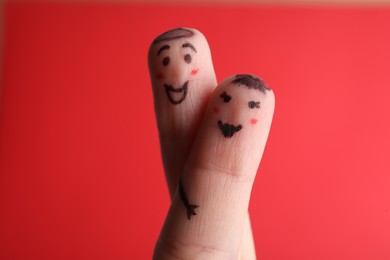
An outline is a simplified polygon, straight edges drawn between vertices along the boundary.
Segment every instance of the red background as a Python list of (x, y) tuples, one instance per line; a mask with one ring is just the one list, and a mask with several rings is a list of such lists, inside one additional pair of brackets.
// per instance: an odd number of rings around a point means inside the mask
[(210, 42), (218, 79), (237, 73), (252, 73), (262, 76), (276, 93), (276, 110), (267, 148), (255, 184), (250, 207), (257, 251), (259, 259), (390, 259), (390, 124), (389, 120), (390, 102), (390, 8), (229, 7), (149, 6), (94, 4), (7, 4), (5, 24), (5, 61), (1, 108), (0, 161), (0, 259), (149, 259), (169, 205), (168, 193), (163, 175), (146, 58), (148, 45), (156, 35), (168, 29), (180, 26), (199, 28)]

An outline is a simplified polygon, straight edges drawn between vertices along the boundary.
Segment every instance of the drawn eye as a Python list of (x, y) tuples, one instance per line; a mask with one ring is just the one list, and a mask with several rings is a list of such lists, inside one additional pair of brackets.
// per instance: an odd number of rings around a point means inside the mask
[(230, 101), (232, 97), (229, 95), (224, 91), (220, 96), (226, 104), (227, 103)]
[(251, 109), (260, 108), (260, 102), (250, 101), (248, 103), (248, 107)]
[(186, 54), (184, 57), (185, 62), (187, 63), (191, 63), (192, 62), (192, 58), (190, 54)]
[(166, 66), (169, 64), (170, 60), (170, 58), (169, 57), (165, 57), (162, 62), (163, 65)]

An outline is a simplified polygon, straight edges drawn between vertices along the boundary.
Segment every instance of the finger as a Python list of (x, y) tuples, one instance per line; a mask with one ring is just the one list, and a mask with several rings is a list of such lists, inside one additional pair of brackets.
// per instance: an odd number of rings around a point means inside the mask
[[(160, 137), (161, 147), (165, 172), (168, 186), (172, 197), (176, 189), (179, 178), (183, 171), (192, 143), (209, 96), (217, 84), (212, 62), (210, 51), (207, 41), (203, 35), (198, 31), (194, 29), (175, 29), (162, 34), (156, 38), (149, 50), (149, 64), (155, 100), (155, 107)], [(248, 221), (248, 226), (244, 233), (242, 255), (246, 259), (255, 259), (255, 253), (250, 223)], [(176, 93), (173, 91), (168, 92), (165, 86), (169, 85), (173, 87), (182, 86), (187, 82), (187, 93), (181, 92)], [(188, 54), (191, 54), (191, 62), (187, 63), (184, 56)], [(191, 43), (195, 51), (189, 47), (183, 48), (184, 43)]]
[(251, 189), (264, 149), (272, 119), (274, 107), (274, 97), (273, 92), (266, 88), (261, 80), (250, 75), (239, 75), (227, 79), (214, 91), (205, 116), (193, 146), (177, 191), (174, 196), (172, 204), (155, 250), (155, 258), (162, 259), (166, 257), (189, 259), (196, 257), (200, 259), (237, 259), (239, 252), (244, 227), (247, 220), (247, 212)]
[(193, 141), (210, 96), (217, 84), (216, 78), (212, 62), (210, 50), (206, 39), (201, 32), (194, 29), (184, 28), (178, 28), (164, 33), (157, 37), (153, 42), (149, 50), (148, 59), (154, 97), (155, 109), (160, 140), (164, 167), (167, 181), (171, 196), (174, 194), (180, 175), (181, 175)]
[(253, 236), (252, 231), (251, 223), (249, 214), (247, 214), (247, 220), (246, 218), (241, 245), (238, 259), (247, 260), (255, 260), (256, 258), (256, 254)]

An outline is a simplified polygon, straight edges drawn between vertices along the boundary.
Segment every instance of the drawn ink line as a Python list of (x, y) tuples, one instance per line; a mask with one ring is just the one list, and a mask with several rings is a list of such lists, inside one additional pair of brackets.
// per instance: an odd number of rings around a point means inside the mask
[(231, 124), (225, 123), (224, 123), (220, 120), (218, 120), (218, 124), (219, 128), (224, 136), (224, 137), (229, 138), (231, 138), (234, 134), (242, 129), (242, 125), (238, 125), (236, 126)]
[(249, 101), (248, 103), (248, 107), (252, 109), (256, 108), (260, 108), (260, 102), (258, 101)]
[(182, 48), (188, 48), (192, 49), (195, 53), (197, 52), (196, 49), (191, 43), (187, 42), (188, 43), (184, 43), (182, 46)]
[[(181, 103), (185, 100), (187, 94), (188, 86), (189, 81), (186, 81), (181, 88), (174, 88), (170, 85), (164, 84), (164, 85), (166, 92), (168, 98), (172, 104), (177, 105)], [(174, 99), (174, 94), (172, 93), (175, 93), (179, 95), (179, 99), (177, 100)]]
[(179, 39), (179, 38), (190, 37), (194, 35), (194, 32), (191, 31), (187, 29), (181, 28), (178, 28), (171, 30), (164, 33), (158, 36), (153, 42), (153, 44), (155, 44), (163, 41)]
[(165, 50), (169, 50), (170, 48), (170, 46), (169, 45), (165, 45), (161, 47), (158, 51), (157, 56), (159, 56), (161, 52)]
[(265, 83), (262, 79), (259, 78), (249, 74), (238, 74), (234, 80), (231, 82), (238, 85), (244, 85), (246, 86), (250, 89), (256, 89), (260, 91), (265, 94), (266, 94), (266, 90), (270, 90), (270, 89)]
[(232, 97), (229, 95), (224, 91), (220, 96), (226, 104), (227, 103), (230, 101)]
[(182, 182), (182, 178), (180, 178), (179, 183), (179, 194), (182, 201), (187, 210), (187, 218), (190, 220), (192, 216), (195, 216), (196, 214), (195, 209), (199, 207), (199, 206), (194, 204), (190, 204), (186, 195), (184, 191)]

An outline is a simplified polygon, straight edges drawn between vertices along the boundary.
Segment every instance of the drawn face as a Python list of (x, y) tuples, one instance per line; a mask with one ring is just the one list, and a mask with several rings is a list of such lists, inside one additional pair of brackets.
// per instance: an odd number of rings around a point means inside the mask
[(191, 43), (191, 39), (194, 33), (189, 30), (180, 28), (168, 32), (158, 37), (154, 42), (155, 48), (154, 48), (157, 59), (153, 69), (155, 75), (155, 79), (164, 87), (168, 99), (172, 104), (177, 105), (181, 103), (186, 99), (191, 79), (196, 76), (199, 71), (196, 60), (197, 58), (197, 48)]
[[(217, 121), (218, 127), (224, 137), (229, 138), (233, 137), (234, 135), (245, 127), (254, 127), (257, 123), (259, 114), (258, 112), (261, 108), (261, 101), (262, 97), (269, 89), (262, 80), (251, 75), (243, 74), (235, 76), (231, 82), (224, 87), (219, 96), (220, 98), (219, 102), (214, 108), (214, 113), (218, 115), (219, 119)], [(241, 121), (244, 116), (246, 122), (237, 122), (237, 117)], [(225, 113), (220, 113), (222, 109)]]

